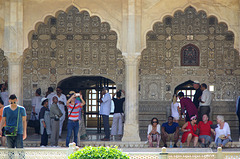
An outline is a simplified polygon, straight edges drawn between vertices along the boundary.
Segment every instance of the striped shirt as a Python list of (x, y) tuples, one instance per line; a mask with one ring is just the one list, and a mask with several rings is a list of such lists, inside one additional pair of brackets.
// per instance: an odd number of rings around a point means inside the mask
[[(79, 114), (79, 109), (82, 108), (81, 103), (75, 103), (75, 108), (73, 104), (69, 103), (68, 107), (67, 105), (68, 111), (68, 116), (69, 114), (70, 116), (69, 117), (70, 120), (75, 120), (73, 121), (78, 120)], [(74, 110), (73, 111), (72, 110), (74, 107)], [(72, 114), (70, 115), (70, 114), (70, 113)], [(72, 112), (72, 113), (71, 112), (71, 110)]]

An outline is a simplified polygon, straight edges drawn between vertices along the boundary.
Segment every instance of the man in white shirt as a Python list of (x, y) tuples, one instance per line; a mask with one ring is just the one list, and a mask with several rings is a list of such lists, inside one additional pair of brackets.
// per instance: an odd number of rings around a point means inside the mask
[(100, 109), (100, 113), (98, 114), (102, 115), (104, 128), (105, 136), (103, 139), (100, 140), (104, 141), (110, 141), (110, 137), (109, 122), (109, 116), (111, 109), (111, 97), (109, 93), (108, 94), (109, 89), (106, 87), (104, 87), (102, 91), (100, 102), (101, 104)]
[(51, 93), (47, 96), (48, 100), (48, 108), (50, 109), (51, 106), (53, 102), (52, 99), (55, 95), (56, 96), (57, 95), (53, 92), (53, 88), (52, 87), (48, 87), (48, 92)]
[(202, 94), (201, 99), (199, 105), (200, 119), (202, 119), (202, 117), (204, 114), (208, 114), (206, 115), (209, 116), (210, 110), (210, 106), (212, 99), (212, 95), (210, 91), (208, 90), (207, 89), (207, 85), (204, 83), (202, 83), (201, 86)]
[(57, 93), (58, 102), (58, 106), (61, 111), (63, 115), (60, 117), (59, 128), (59, 136), (61, 139), (62, 128), (65, 118), (65, 113), (66, 115), (65, 108), (67, 101), (66, 97), (63, 93), (62, 95), (62, 89), (61, 87), (57, 87), (56, 91)]

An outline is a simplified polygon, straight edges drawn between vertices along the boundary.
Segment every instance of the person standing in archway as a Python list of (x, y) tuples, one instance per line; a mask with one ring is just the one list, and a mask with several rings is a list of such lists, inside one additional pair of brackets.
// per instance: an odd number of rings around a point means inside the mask
[(209, 118), (210, 109), (210, 105), (212, 100), (212, 96), (210, 91), (208, 90), (207, 89), (207, 85), (204, 83), (202, 83), (201, 86), (202, 94), (198, 110), (200, 113), (200, 117), (198, 117), (202, 119), (202, 117), (204, 114), (208, 114), (207, 115)]
[(197, 109), (198, 109), (200, 101), (201, 98), (200, 98), (202, 94), (202, 90), (200, 89), (200, 85), (199, 81), (194, 81), (193, 86), (196, 91), (194, 95), (193, 102)]
[[(199, 105), (201, 99), (202, 91), (200, 88), (200, 82), (198, 81), (194, 81), (193, 86), (196, 91), (194, 95), (193, 102), (197, 109), (198, 109)], [(200, 121), (201, 120), (200, 115), (199, 113), (201, 112), (198, 112), (198, 121)]]
[[(119, 135), (119, 139), (121, 139), (123, 134), (123, 121), (124, 115), (123, 108), (123, 104), (125, 100), (125, 97), (121, 98), (122, 92), (125, 96), (125, 91), (123, 90), (117, 90), (117, 92), (112, 95), (112, 99), (114, 103), (114, 112), (112, 125), (111, 134), (113, 137), (114, 139), (116, 135)], [(115, 94), (117, 97), (118, 98), (114, 98)]]
[(62, 95), (62, 91), (61, 87), (57, 87), (56, 91), (57, 93), (58, 102), (58, 106), (61, 111), (63, 115), (60, 117), (59, 128), (59, 138), (61, 138), (62, 130), (63, 123), (65, 119), (65, 113), (66, 115), (65, 108), (67, 101), (66, 97), (63, 93)]
[(109, 122), (109, 116), (111, 109), (111, 97), (109, 93), (108, 94), (109, 89), (106, 87), (104, 87), (102, 91), (101, 96), (100, 102), (101, 104), (100, 109), (100, 113), (98, 114), (102, 115), (103, 119), (103, 123), (104, 127), (105, 137), (100, 141), (110, 141), (110, 137)]

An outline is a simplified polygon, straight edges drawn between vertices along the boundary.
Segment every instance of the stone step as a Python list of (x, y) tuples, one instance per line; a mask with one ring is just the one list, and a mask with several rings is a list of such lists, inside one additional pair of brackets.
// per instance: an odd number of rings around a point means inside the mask
[[(146, 141), (135, 142), (131, 142), (113, 141), (87, 141), (83, 140), (85, 141), (81, 141), (81, 143), (80, 147), (89, 146), (95, 146), (93, 147), (100, 146), (116, 146), (120, 148), (148, 148), (148, 143), (144, 142)], [(40, 145), (40, 141), (24, 141), (24, 147), (39, 147)], [(231, 148), (240, 148), (240, 142), (230, 142), (224, 147)], [(64, 147), (65, 147), (65, 141), (59, 141), (59, 146)], [(216, 146), (214, 142), (213, 141), (210, 145), (210, 148), (216, 148)], [(183, 149), (184, 148), (186, 148), (186, 143), (182, 144)], [(179, 149), (180, 147), (180, 143), (178, 141), (177, 145)], [(161, 147), (163, 147), (163, 143), (161, 141), (160, 146)], [(169, 141), (167, 144), (169, 149)], [(156, 144), (154, 141), (154, 146), (156, 146)], [(199, 144), (198, 144), (199, 146), (201, 145)], [(50, 146), (50, 141), (49, 144)]]

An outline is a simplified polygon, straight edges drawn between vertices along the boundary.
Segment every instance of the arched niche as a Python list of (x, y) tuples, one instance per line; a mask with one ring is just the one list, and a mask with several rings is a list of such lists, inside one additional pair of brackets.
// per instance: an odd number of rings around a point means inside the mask
[[(153, 24), (152, 30), (147, 33), (146, 38), (146, 48), (141, 52), (140, 71), (140, 87), (141, 85), (140, 99), (149, 100), (151, 99), (145, 96), (148, 85), (158, 79), (161, 79), (159, 86), (156, 90), (162, 90), (158, 93), (163, 96), (158, 99), (170, 101), (174, 89), (178, 84), (188, 80), (193, 80), (197, 79), (203, 83), (214, 85), (219, 91), (214, 93), (222, 92), (222, 86), (231, 81), (231, 83), (236, 84), (240, 87), (237, 79), (239, 79), (240, 66), (239, 53), (234, 47), (234, 36), (233, 32), (229, 31), (226, 23), (220, 22), (218, 20), (215, 16), (208, 16), (205, 11), (196, 11), (196, 9), (190, 6), (183, 11), (179, 10), (174, 13), (173, 16), (169, 15), (165, 16), (162, 21), (159, 21)], [(199, 64), (193, 66), (181, 65), (181, 49), (185, 46), (190, 46), (188, 45), (196, 46), (199, 50)], [(229, 96), (234, 100), (236, 96)], [(143, 81), (147, 79), (149, 81)], [(218, 95), (222, 97), (226, 96)]]
[(116, 32), (112, 31), (110, 25), (106, 22), (101, 22), (101, 19), (97, 16), (92, 16), (86, 11), (79, 11), (76, 7), (72, 6), (67, 9), (67, 11), (58, 11), (56, 17), (48, 16), (44, 22), (40, 22), (36, 25), (35, 30), (30, 33), (30, 44), (28, 49), (24, 53), (24, 70), (23, 74), (24, 94), (24, 100), (29, 101), (37, 88), (41, 88), (45, 92), (49, 86), (55, 87), (59, 81), (67, 77), (76, 76), (99, 76), (110, 77), (118, 84), (123, 84), (125, 76), (125, 63), (121, 51), (116, 48), (118, 38)]

